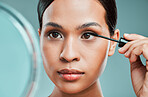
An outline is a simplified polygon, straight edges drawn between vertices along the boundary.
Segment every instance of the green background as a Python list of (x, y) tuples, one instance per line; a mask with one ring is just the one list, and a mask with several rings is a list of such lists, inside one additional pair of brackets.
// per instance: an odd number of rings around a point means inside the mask
[[(104, 72), (101, 76), (100, 78), (102, 90), (104, 95), (104, 97), (136, 97), (133, 90), (130, 75), (130, 65), (128, 59), (124, 57), (124, 55), (119, 54), (118, 51), (119, 48), (117, 47), (114, 55), (108, 58), (108, 60), (106, 68)], [(148, 6), (148, 0), (116, 0), (117, 4), (118, 12), (118, 21), (117, 28), (120, 29), (121, 35), (119, 36), (123, 36), (123, 33), (135, 33), (146, 36), (148, 37), (148, 10), (147, 12)], [(37, 11), (36, 11), (38, 0), (0, 0), (1, 1), (9, 5), (18, 11), (31, 23), (37, 33), (38, 26), (39, 28), (37, 16)], [(35, 96), (38, 97), (45, 97), (49, 95), (52, 91), (53, 87), (42, 66), (42, 68), (39, 68), (42, 70), (39, 83), (38, 84), (38, 89)], [(145, 60), (146, 59), (142, 58), (144, 64), (145, 64)], [(1, 35), (4, 33), (0, 33)]]

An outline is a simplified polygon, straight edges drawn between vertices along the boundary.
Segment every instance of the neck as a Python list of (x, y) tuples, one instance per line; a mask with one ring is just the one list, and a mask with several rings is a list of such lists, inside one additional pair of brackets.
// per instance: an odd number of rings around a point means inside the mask
[(60, 90), (55, 86), (55, 87), (52, 93), (49, 97), (103, 97), (100, 84), (99, 80), (97, 81), (95, 81), (91, 86), (84, 90), (78, 93), (73, 94), (69, 94), (65, 93)]

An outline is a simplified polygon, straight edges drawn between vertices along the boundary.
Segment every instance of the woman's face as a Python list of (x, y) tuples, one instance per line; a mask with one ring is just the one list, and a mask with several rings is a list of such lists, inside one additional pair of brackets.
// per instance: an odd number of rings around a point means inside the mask
[(59, 89), (66, 93), (77, 93), (87, 88), (92, 85), (103, 71), (106, 64), (106, 59), (108, 55), (108, 51), (110, 52), (111, 45), (110, 47), (109, 45), (109, 41), (105, 39), (92, 36), (92, 35), (87, 34), (87, 32), (94, 33), (108, 37), (110, 37), (110, 34), (105, 19), (105, 10), (101, 4), (96, 0), (56, 0), (52, 2), (52, 3), (45, 11), (43, 15), (43, 22), (42, 29), (41, 33), (39, 30), (40, 36), (40, 44), (44, 65), (45, 70), (48, 76)]

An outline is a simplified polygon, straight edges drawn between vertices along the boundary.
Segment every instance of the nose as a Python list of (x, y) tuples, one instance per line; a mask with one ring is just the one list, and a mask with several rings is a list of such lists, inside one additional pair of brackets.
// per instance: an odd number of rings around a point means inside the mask
[(60, 55), (60, 60), (63, 62), (67, 62), (67, 63), (75, 61), (79, 61), (80, 60), (80, 56), (78, 51), (79, 49), (79, 48), (76, 42), (71, 38), (67, 40), (64, 45), (62, 51)]

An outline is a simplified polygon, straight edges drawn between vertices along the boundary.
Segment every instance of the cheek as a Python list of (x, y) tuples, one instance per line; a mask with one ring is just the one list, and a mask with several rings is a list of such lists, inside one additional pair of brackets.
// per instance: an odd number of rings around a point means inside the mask
[(47, 65), (52, 65), (53, 63), (58, 61), (59, 59), (61, 47), (61, 43), (53, 42), (51, 42), (47, 40), (45, 40), (44, 42), (43, 40), (42, 51), (42, 55), (43, 55), (45, 60), (47, 61)]
[(99, 42), (94, 46), (90, 47), (93, 49), (91, 49), (86, 53), (84, 53), (88, 56), (85, 56), (85, 58), (87, 65), (87, 69), (86, 69), (88, 73), (88, 75), (94, 77), (94, 74), (98, 79), (98, 75), (99, 77), (102, 72), (103, 72), (106, 65), (106, 60), (107, 62), (106, 58), (107, 59), (106, 55), (107, 55), (108, 42), (106, 41), (102, 42), (99, 43)]
[(42, 56), (43, 60), (44, 68), (48, 76), (51, 78), (52, 74), (56, 72), (55, 71), (59, 68), (57, 67), (61, 64), (56, 64), (58, 63), (60, 54), (59, 55), (60, 51), (60, 48), (62, 48), (58, 45), (54, 45), (58, 43), (51, 43), (48, 41), (44, 41), (42, 47), (41, 48), (42, 52)]

